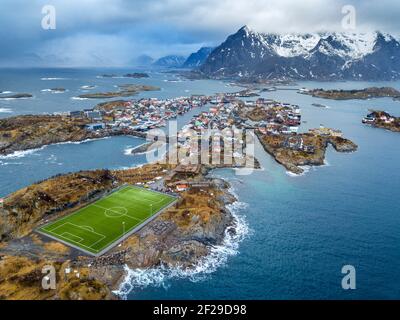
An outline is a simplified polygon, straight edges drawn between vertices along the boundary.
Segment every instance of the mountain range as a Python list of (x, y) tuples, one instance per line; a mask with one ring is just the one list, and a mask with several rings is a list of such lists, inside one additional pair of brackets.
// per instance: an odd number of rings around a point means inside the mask
[(186, 59), (185, 57), (177, 55), (169, 55), (160, 58), (153, 63), (153, 66), (167, 68), (180, 68), (185, 63)]
[(199, 67), (203, 64), (214, 49), (215, 48), (209, 47), (202, 47), (196, 52), (191, 54), (186, 60), (182, 66), (184, 68), (195, 68)]
[(278, 34), (258, 33), (245, 26), (229, 37), (209, 54), (199, 69), (205, 75), (216, 78), (245, 78), (323, 80), (391, 80), (400, 78), (400, 44), (398, 39), (391, 35), (379, 32), (361, 33), (348, 33), (330, 32), (307, 34)]

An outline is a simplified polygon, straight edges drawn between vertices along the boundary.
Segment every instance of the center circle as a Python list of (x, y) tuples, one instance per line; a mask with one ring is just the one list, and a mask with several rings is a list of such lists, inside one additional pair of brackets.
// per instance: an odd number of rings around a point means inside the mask
[(105, 210), (105, 216), (112, 218), (117, 217), (121, 217), (127, 214), (127, 209), (124, 207), (113, 207)]

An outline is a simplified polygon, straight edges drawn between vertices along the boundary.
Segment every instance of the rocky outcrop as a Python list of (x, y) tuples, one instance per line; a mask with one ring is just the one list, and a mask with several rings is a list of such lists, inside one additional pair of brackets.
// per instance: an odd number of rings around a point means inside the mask
[(119, 91), (112, 92), (108, 92), (90, 93), (79, 95), (79, 98), (88, 99), (106, 99), (120, 97), (128, 97), (133, 96), (141, 92), (146, 91), (157, 91), (161, 89), (158, 87), (147, 85), (139, 85), (129, 84), (127, 85), (123, 85), (119, 86)]
[[(145, 134), (130, 129), (89, 131), (84, 127), (92, 121), (88, 118), (74, 118), (66, 116), (50, 115), (27, 115), (8, 118), (0, 119), (0, 155), (7, 155), (17, 151), (21, 151), (39, 148), (48, 145), (67, 142), (78, 142), (90, 139), (97, 139), (111, 136), (126, 135), (131, 135), (145, 138)], [(109, 104), (104, 104), (98, 108), (103, 108), (114, 107), (120, 103), (124, 102), (116, 101)]]
[(275, 160), (286, 168), (290, 172), (296, 174), (302, 174), (304, 171), (303, 166), (319, 166), (325, 164), (325, 155), (328, 144), (332, 145), (337, 152), (351, 152), (357, 150), (357, 145), (351, 141), (342, 137), (334, 136), (318, 135), (310, 133), (287, 135), (282, 134), (276, 135), (264, 135), (260, 133), (256, 133), (265, 151), (269, 153)]
[[(233, 217), (225, 206), (236, 199), (227, 192), (228, 184), (221, 180), (216, 179), (200, 189), (194, 188), (181, 193), (179, 201), (146, 226), (101, 257), (90, 257), (83, 255), (75, 249), (69, 248), (41, 236), (33, 236), (32, 232), (43, 220), (54, 219), (72, 212), (85, 205), (91, 198), (101, 196), (104, 192), (124, 183), (148, 182), (156, 177), (165, 175), (171, 167), (167, 165), (155, 164), (133, 169), (112, 171), (105, 170), (85, 171), (55, 177), (15, 192), (6, 198), (0, 217), (1, 244), (0, 249), (0, 295), (4, 299), (112, 299), (111, 290), (117, 288), (124, 278), (126, 265), (132, 268), (147, 268), (162, 265), (169, 267), (193, 268), (200, 259), (208, 254), (212, 246), (222, 243), (226, 232), (233, 224)], [(40, 283), (42, 278), (41, 269), (44, 264), (54, 265), (61, 280), (56, 290), (47, 291), (41, 290)], [(66, 278), (64, 270), (67, 266), (77, 272), (80, 276)], [(195, 178), (205, 180), (201, 175)]]
[(5, 155), (17, 151), (38, 148), (50, 144), (71, 141), (79, 141), (90, 138), (91, 134), (84, 129), (84, 126), (89, 123), (89, 119), (79, 118), (71, 118), (49, 115), (29, 115), (25, 116), (20, 116), (3, 119), (0, 119), (0, 155)]
[(373, 111), (362, 120), (363, 123), (371, 125), (375, 127), (384, 129), (389, 130), (395, 132), (400, 132), (400, 117), (397, 117), (393, 116), (386, 112), (382, 111)]
[(358, 90), (327, 90), (321, 89), (305, 90), (300, 92), (314, 97), (327, 99), (338, 100), (342, 100), (361, 99), (363, 100), (375, 98), (385, 98), (389, 97), (395, 99), (400, 99), (400, 91), (390, 87), (372, 87)]

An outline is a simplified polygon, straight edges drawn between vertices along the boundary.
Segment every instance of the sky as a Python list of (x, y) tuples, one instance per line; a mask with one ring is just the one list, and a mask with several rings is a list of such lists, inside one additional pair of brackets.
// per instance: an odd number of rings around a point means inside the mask
[[(396, 0), (226, 0), (0, 0), (0, 66), (63, 66), (67, 67), (90, 66), (121, 66), (133, 64), (138, 56), (145, 54), (155, 58), (171, 54), (188, 55), (203, 46), (216, 46), (241, 27), (247, 25), (255, 31), (277, 33), (299, 33), (329, 31), (345, 31), (342, 26), (343, 6), (350, 5), (354, 6), (356, 21), (354, 32), (361, 32), (378, 30), (398, 35), (400, 28), (400, 1)], [(55, 7), (56, 28), (47, 30), (42, 28), (42, 19), (46, 17), (42, 12), (42, 8), (47, 5)]]

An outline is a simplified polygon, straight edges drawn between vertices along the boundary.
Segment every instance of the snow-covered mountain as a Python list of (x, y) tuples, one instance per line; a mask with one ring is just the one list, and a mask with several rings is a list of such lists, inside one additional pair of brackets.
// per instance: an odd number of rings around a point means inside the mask
[(198, 51), (191, 54), (188, 58), (183, 65), (184, 68), (196, 68), (203, 64), (206, 59), (207, 59), (209, 55), (214, 49), (215, 48), (210, 47), (203, 47), (198, 50)]
[(284, 78), (315, 80), (336, 80), (341, 79), (374, 80), (390, 80), (400, 78), (400, 42), (391, 35), (377, 32), (359, 34), (353, 33), (343, 33), (289, 34), (283, 35), (258, 33), (245, 26), (236, 33), (230, 36), (210, 54), (200, 69), (204, 73), (210, 76), (219, 77)]
[(169, 55), (159, 59), (153, 63), (154, 66), (172, 68), (178, 68), (182, 66), (182, 65), (186, 60), (186, 58), (182, 56), (174, 55)]

